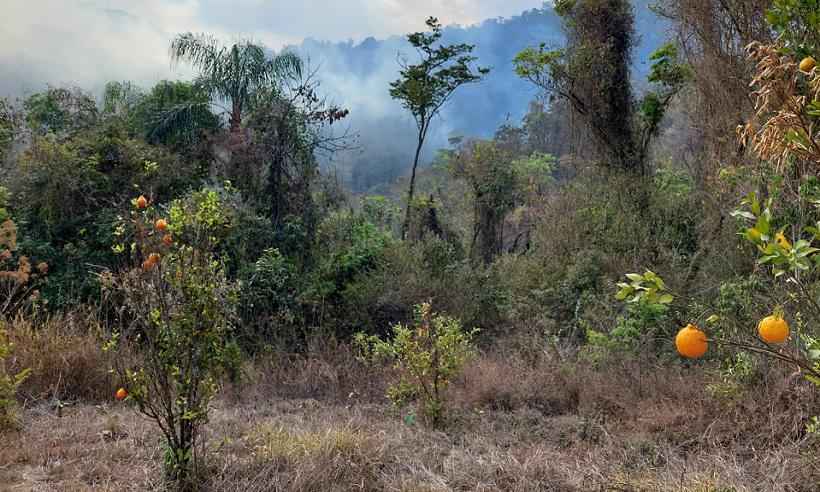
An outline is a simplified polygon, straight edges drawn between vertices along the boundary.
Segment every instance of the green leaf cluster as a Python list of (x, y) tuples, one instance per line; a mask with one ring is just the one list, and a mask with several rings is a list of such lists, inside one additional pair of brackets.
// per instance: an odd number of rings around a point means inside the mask
[(771, 266), (774, 276), (778, 277), (787, 273), (796, 274), (814, 269), (820, 264), (820, 249), (812, 245), (820, 236), (820, 222), (812, 226), (808, 226), (803, 229), (809, 236), (805, 239), (798, 234), (793, 244), (786, 236), (786, 228), (775, 229), (773, 225), (772, 199), (762, 205), (755, 192), (751, 192), (741, 201), (741, 208), (733, 212), (733, 216), (748, 223), (751, 227), (746, 227), (739, 233), (742, 237), (756, 246), (759, 253), (758, 264)]
[(355, 342), (363, 359), (369, 362), (390, 361), (399, 378), (389, 387), (387, 396), (396, 406), (401, 407), (412, 401), (419, 401), (422, 412), (434, 425), (440, 424), (444, 415), (446, 390), (453, 379), (458, 376), (465, 365), (475, 353), (473, 339), (478, 330), (465, 331), (457, 319), (432, 312), (430, 304), (426, 303), (416, 306), (415, 325), (395, 324), (392, 329), (393, 333), (392, 339), (383, 340), (376, 336), (368, 336), (363, 333), (356, 334)]

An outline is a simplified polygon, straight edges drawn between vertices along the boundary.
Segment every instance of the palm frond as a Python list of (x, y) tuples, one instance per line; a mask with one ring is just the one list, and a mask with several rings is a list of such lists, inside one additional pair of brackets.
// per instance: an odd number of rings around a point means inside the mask
[(213, 36), (202, 33), (198, 34), (188, 32), (179, 35), (172, 41), (170, 52), (172, 64), (175, 65), (183, 61), (185, 61), (198, 68), (203, 73), (212, 74), (218, 71), (223, 64), (224, 52), (224, 48), (220, 47), (218, 42)]
[(166, 109), (156, 112), (151, 120), (146, 132), (148, 141), (162, 141), (173, 135), (180, 136), (192, 136), (197, 128), (197, 114), (208, 110), (208, 102), (197, 101), (177, 104)]
[(298, 78), (302, 76), (302, 70), (303, 64), (301, 58), (293, 52), (286, 51), (274, 56), (269, 62), (270, 67), (269, 69), (277, 79)]

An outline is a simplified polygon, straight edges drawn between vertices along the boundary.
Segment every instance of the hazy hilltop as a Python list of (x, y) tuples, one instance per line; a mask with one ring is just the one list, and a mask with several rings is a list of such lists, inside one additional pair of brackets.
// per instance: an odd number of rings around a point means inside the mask
[[(408, 170), (408, 157), (413, 145), (413, 121), (388, 94), (389, 83), (398, 76), (400, 55), (412, 60), (414, 55), (404, 36), (393, 36), (382, 40), (369, 37), (360, 42), (330, 42), (308, 38), (300, 45), (291, 48), (310, 60), (322, 84), (322, 88), (335, 101), (352, 110), (348, 123), (350, 130), (358, 135), (358, 151), (336, 155), (332, 164), (355, 190), (364, 191), (380, 184), (391, 181)], [(537, 93), (533, 86), (514, 74), (513, 59), (522, 49), (544, 43), (551, 47), (563, 46), (564, 40), (560, 19), (546, 3), (543, 8), (535, 8), (509, 18), (493, 18), (472, 26), (448, 26), (444, 32), (443, 43), (473, 43), (478, 65), (492, 67), (490, 75), (479, 84), (466, 86), (457, 92), (431, 130), (430, 143), (426, 148), (426, 160), (439, 148), (446, 146), (450, 135), (490, 137), (500, 125), (507, 121), (518, 125)], [(665, 41), (668, 25), (650, 10), (648, 0), (633, 2), (640, 42), (634, 56), (635, 81), (645, 80), (649, 55)]]

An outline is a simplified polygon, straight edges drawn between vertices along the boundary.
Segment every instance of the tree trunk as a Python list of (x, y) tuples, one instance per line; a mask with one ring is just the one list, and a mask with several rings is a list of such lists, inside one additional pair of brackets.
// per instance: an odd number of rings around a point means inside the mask
[(409, 186), (405, 221), (402, 228), (402, 239), (406, 239), (410, 221), (414, 195), (416, 174), (421, 150), (423, 145), (424, 137), (420, 134), (418, 141), (413, 164)]
[(230, 118), (230, 129), (231, 133), (237, 133), (240, 131), (241, 119), (241, 109), (240, 105), (235, 101), (232, 106), (232, 110)]

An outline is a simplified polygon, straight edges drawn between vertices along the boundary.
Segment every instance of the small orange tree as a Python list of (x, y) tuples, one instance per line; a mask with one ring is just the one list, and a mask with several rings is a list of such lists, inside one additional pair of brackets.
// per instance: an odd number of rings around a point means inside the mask
[[(238, 293), (237, 286), (226, 278), (224, 267), (215, 254), (217, 244), (229, 224), (216, 190), (203, 190), (171, 203), (167, 218), (159, 218), (160, 211), (143, 197), (136, 199), (130, 222), (133, 234), (130, 250), (136, 266), (118, 274), (107, 275), (104, 280), (107, 291), (118, 298), (125, 309), (121, 329), (114, 334), (107, 348), (121, 351), (124, 357), (116, 357), (116, 370), (123, 382), (129, 399), (135, 402), (139, 411), (156, 422), (167, 442), (166, 473), (182, 488), (193, 488), (197, 461), (195, 454), (201, 426), (208, 421), (209, 404), (217, 390), (218, 380), (224, 370), (231, 367), (234, 357), (230, 342)], [(124, 235), (128, 228), (120, 227), (119, 233)], [(122, 245), (118, 249), (123, 252), (127, 246)]]
[(365, 361), (372, 362), (383, 360), (390, 361), (398, 374), (398, 380), (388, 388), (387, 397), (399, 408), (412, 401), (420, 401), (422, 414), (435, 426), (441, 424), (445, 408), (445, 393), (452, 379), (458, 376), (464, 366), (475, 353), (472, 340), (478, 330), (465, 331), (458, 319), (433, 312), (429, 302), (416, 306), (415, 326), (408, 326), (400, 323), (393, 326), (393, 339), (386, 340), (360, 333), (356, 335), (355, 341)]

